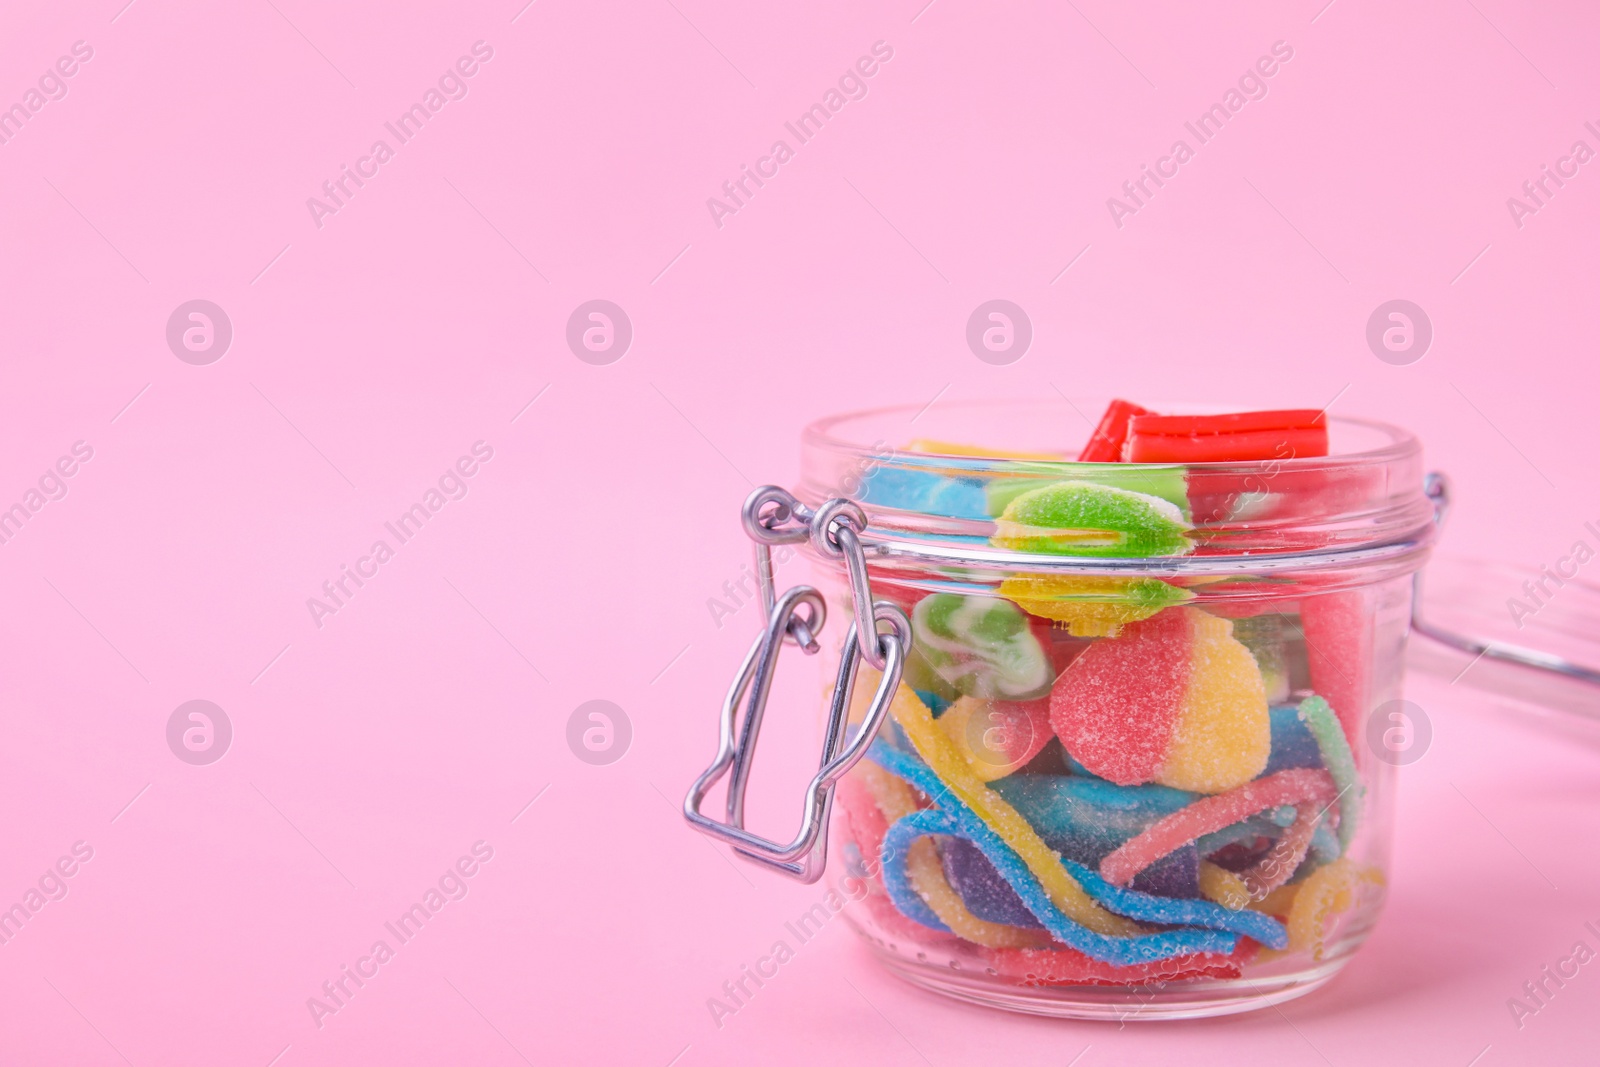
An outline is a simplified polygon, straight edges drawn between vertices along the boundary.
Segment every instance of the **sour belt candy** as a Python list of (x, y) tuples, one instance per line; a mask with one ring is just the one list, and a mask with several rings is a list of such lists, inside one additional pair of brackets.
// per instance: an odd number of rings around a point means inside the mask
[(1285, 804), (1312, 804), (1320, 808), (1333, 802), (1336, 795), (1332, 780), (1324, 770), (1292, 769), (1250, 782), (1224, 794), (1206, 797), (1162, 820), (1106, 857), (1100, 865), (1100, 875), (1113, 884), (1125, 885), (1140, 871), (1162, 856), (1202, 835), (1232, 824), (1267, 808)]
[(1357, 827), (1363, 793), (1349, 743), (1341, 726), (1326, 700), (1314, 694), (1299, 704), (1298, 714), (1316, 740), (1324, 766), (1329, 772), (1338, 791), (1340, 818), (1338, 832), (1341, 849), (1348, 849)]
[[(890, 828), (885, 847), (897, 854), (922, 834), (963, 834), (976, 844), (1047, 930), (1060, 941), (1098, 959), (1121, 964), (1143, 962), (1195, 951), (1231, 951), (1234, 941), (1221, 931), (1244, 932), (1266, 944), (1287, 945), (1287, 934), (1276, 924), (1255, 913), (1235, 912), (1204, 901), (1182, 901), (1148, 895), (1111, 885), (1086, 867), (1057, 858), (1057, 863), (1083, 880), (1085, 886), (1109, 906), (1138, 919), (1166, 924), (1202, 924), (1213, 929), (1173, 930), (1162, 933), (1107, 937), (1086, 929), (1059, 912), (1030, 869), (988, 824), (954, 795), (945, 794), (942, 808), (920, 811), (901, 820)], [(870, 755), (885, 768), (925, 790), (937, 790), (938, 780), (930, 769), (907, 754), (897, 752), (879, 740)]]

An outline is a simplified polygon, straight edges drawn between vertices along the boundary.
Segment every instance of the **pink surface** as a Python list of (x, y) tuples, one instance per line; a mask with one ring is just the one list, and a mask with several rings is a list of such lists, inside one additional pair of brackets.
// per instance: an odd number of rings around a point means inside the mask
[[(801, 425), (839, 408), (1040, 393), (1322, 407), (1408, 424), (1457, 483), (1452, 551), (1550, 563), (1599, 519), (1592, 413), (1599, 177), (1568, 154), (1575, 140), (1600, 149), (1594, 11), (1579, 3), (1231, 4), (712, 3), (702, 0), (409, 5), (98, 0), (8, 7), (0, 40), (0, 101), (23, 105), (0, 147), (6, 347), (0, 403), (0, 505), (20, 501), (81, 440), (93, 457), (42, 483), (37, 510), (1, 547), (0, 900), (60, 889), (0, 949), (0, 1061), (22, 1064), (671, 1063), (1172, 1063), (1183, 1053), (1225, 1063), (1564, 1063), (1590, 1060), (1600, 973), (1588, 965), (1520, 1029), (1506, 1002), (1600, 926), (1600, 748), (1503, 715), (1461, 686), (1418, 679), (1409, 692), (1434, 722), (1433, 748), (1405, 772), (1390, 910), (1368, 947), (1335, 984), (1311, 998), (1246, 1018), (1156, 1027), (1051, 1023), (954, 1006), (885, 977), (835, 921), (719, 1029), (706, 1005), (822, 894), (732, 863), (683, 826), (676, 804), (713, 747), (715, 706), (757, 623), (752, 609), (715, 622), (707, 605), (747, 562), (735, 509), (753, 481), (794, 481)], [(810, 688), (794, 673), (775, 711), (755, 813), (775, 828), (812, 742)], [(1368, 316), (1394, 298), (1425, 308), (1435, 335), (1421, 362), (1393, 366), (1367, 347)], [(594, 366), (567, 347), (568, 317), (596, 298), (624, 307), (634, 333), (621, 361)], [(625, 709), (633, 737), (620, 762), (589, 766), (568, 747), (568, 716), (596, 698)], [(1033, 336), (1021, 360), (996, 366), (967, 347), (967, 317), (991, 298), (1023, 307)], [(168, 348), (168, 317), (195, 298), (223, 307), (234, 332), (223, 359), (197, 366)], [(234, 733), (222, 760), (194, 766), (168, 748), (168, 719), (191, 699), (220, 705)], [(1205, 145), (1184, 129), (1282, 40), (1294, 53)], [(804, 145), (786, 129), (879, 42), (891, 53)], [(1106, 206), (1145, 164), (1177, 169), (1133, 214)], [(1577, 171), (1534, 212), (1507, 205), (1547, 165)], [(770, 174), (734, 214), (707, 208), (744, 164)], [(370, 974), (334, 1015), (307, 1009), (346, 965)], [(370, 575), (332, 614), (306, 607), (348, 564)], [(435, 486), (440, 509), (403, 545), (385, 528)], [(403, 944), (385, 928), (439, 886), (440, 910)], [(439, 107), (405, 143), (386, 130), (433, 86)], [(345, 165), (369, 174), (338, 206), (323, 191)], [(1161, 163), (1181, 137), (1194, 157)]]

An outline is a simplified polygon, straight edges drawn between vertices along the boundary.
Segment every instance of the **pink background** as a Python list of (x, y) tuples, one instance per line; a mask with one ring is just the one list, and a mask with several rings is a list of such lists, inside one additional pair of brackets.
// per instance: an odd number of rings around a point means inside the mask
[[(731, 863), (684, 828), (675, 805), (713, 747), (715, 706), (756, 625), (753, 611), (714, 626), (706, 603), (748, 558), (735, 510), (753, 481), (793, 482), (802, 425), (844, 407), (1042, 393), (1321, 407), (1408, 424), (1457, 485), (1452, 553), (1553, 562), (1597, 519), (1592, 403), (1599, 175), (1591, 163), (1519, 229), (1505, 202), (1600, 119), (1599, 19), (1587, 5), (1353, 0), (1189, 5), (778, 2), (501, 0), (438, 4), (97, 0), (9, 5), (0, 19), (0, 102), (18, 101), (80, 39), (94, 55), (0, 150), (6, 343), (0, 404), (0, 507), (10, 506), (81, 439), (95, 454), (1, 550), (0, 904), (15, 902), (80, 839), (95, 854), (0, 952), (0, 1059), (9, 1064), (682, 1063), (1176, 1063), (1559, 1063), (1591, 1060), (1600, 965), (1588, 967), (1519, 1031), (1505, 1003), (1600, 921), (1596, 745), (1500, 712), (1464, 684), (1414, 677), (1436, 738), (1404, 780), (1390, 910), (1368, 947), (1332, 987), (1274, 1012), (1204, 1023), (1120, 1028), (1003, 1016), (934, 999), (883, 975), (836, 922), (719, 1030), (705, 1003), (822, 894)], [(1295, 51), (1255, 100), (1120, 229), (1105, 204), (1280, 39)], [(305, 1005), (479, 839), (495, 853), (452, 902), (319, 1029)], [(305, 604), (479, 439), (495, 457), (335, 615), (315, 625)], [(720, 229), (705, 204), (880, 39), (894, 57)], [(494, 57), (320, 229), (306, 205), (479, 39)], [(775, 714), (760, 814), (776, 830), (810, 738), (804, 683)], [(963, 340), (968, 314), (991, 297), (1016, 301), (1034, 323), (1033, 347), (1009, 367), (980, 363)], [(611, 766), (584, 765), (566, 745), (567, 716), (589, 699), (615, 700), (633, 722), (632, 748)], [(1423, 306), (1437, 335), (1420, 363), (1381, 363), (1363, 340), (1372, 309), (1397, 297)], [(231, 749), (209, 767), (179, 761), (164, 738), (168, 716), (189, 699), (216, 701), (234, 724)], [(626, 309), (635, 339), (612, 366), (582, 363), (563, 339), (573, 308), (600, 297)], [(166, 346), (168, 315), (195, 297), (225, 308), (235, 336), (220, 362), (190, 366)]]

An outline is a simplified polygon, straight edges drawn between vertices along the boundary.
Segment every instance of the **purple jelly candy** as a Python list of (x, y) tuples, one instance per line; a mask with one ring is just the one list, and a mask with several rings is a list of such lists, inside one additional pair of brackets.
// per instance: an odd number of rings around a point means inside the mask
[(946, 840), (941, 849), (946, 880), (959, 893), (971, 914), (985, 921), (1029, 928), (1043, 928), (1041, 924), (1027, 908), (1017, 894), (976, 846), (963, 838), (952, 837)]

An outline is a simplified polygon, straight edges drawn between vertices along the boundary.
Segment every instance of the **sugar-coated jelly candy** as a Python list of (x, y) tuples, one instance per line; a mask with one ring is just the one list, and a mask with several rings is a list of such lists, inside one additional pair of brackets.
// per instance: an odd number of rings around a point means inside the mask
[(992, 544), (1020, 551), (1095, 557), (1181, 556), (1191, 551), (1190, 528), (1176, 504), (1152, 495), (1079, 480), (1068, 480), (1025, 492), (1010, 502), (997, 522)]
[(963, 696), (947, 709), (938, 721), (957, 750), (964, 756), (978, 778), (984, 781), (992, 781), (1011, 774), (1030, 761), (1054, 735), (1049, 724), (1049, 700), (1005, 701)]
[(1372, 647), (1374, 638), (1372, 613), (1361, 591), (1342, 591), (1306, 597), (1299, 604), (1312, 688), (1325, 697), (1343, 726), (1347, 739), (1353, 743), (1360, 738), (1366, 714), (1371, 710), (1367, 705), (1371, 684)]
[(952, 476), (940, 471), (916, 469), (895, 465), (874, 467), (863, 479), (858, 498), (864, 503), (879, 507), (964, 519), (987, 519), (991, 517), (983, 480), (971, 477)]
[(1191, 592), (1156, 578), (1078, 575), (1020, 574), (1009, 576), (1001, 581), (998, 592), (1033, 615), (1063, 623), (1072, 636), (1082, 638), (1116, 636), (1124, 625), (1146, 619), (1166, 608), (1194, 598)]
[(913, 688), (992, 699), (1017, 700), (1039, 697), (1047, 692), (1054, 677), (1049, 658), (1025, 613), (1008, 600), (991, 597), (936, 593), (919, 600), (912, 613), (914, 645), (906, 667), (906, 680)]
[(1223, 792), (1253, 778), (1265, 768), (1271, 748), (1270, 717), (1260, 674), (1249, 651), (1231, 636), (1231, 623), (1194, 608), (1175, 608), (1126, 627), (1118, 637), (1100, 641), (1081, 654), (1059, 678), (1051, 694), (1051, 723), (1070, 755), (1094, 774), (1123, 785), (1153, 782), (1203, 793)]
[(1384, 884), (1383, 874), (1377, 868), (1359, 864), (1346, 858), (1315, 871), (1299, 885), (1289, 909), (1287, 920), (1291, 951), (1307, 951), (1314, 960), (1322, 960), (1335, 918), (1355, 906), (1362, 889), (1369, 886), (1381, 888)]
[(1129, 423), (1133, 416), (1152, 414), (1149, 410), (1125, 400), (1113, 398), (1078, 457), (1079, 462), (1115, 462), (1121, 460), (1129, 429)]

